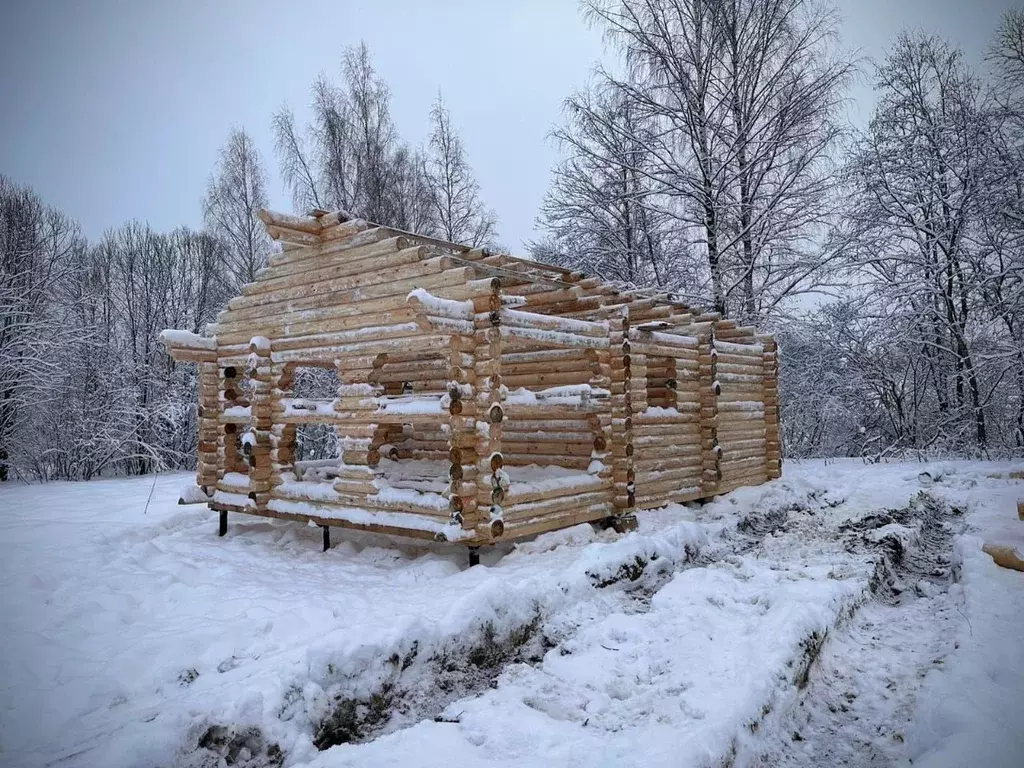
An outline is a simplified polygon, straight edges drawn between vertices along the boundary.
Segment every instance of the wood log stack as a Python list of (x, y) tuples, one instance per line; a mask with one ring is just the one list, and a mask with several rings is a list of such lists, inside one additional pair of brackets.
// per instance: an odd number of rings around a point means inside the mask
[[(215, 492), (212, 508), (461, 542), (475, 546), (715, 494), (780, 476), (781, 460), (778, 423), (777, 350), (774, 340), (712, 314), (699, 314), (664, 293), (624, 289), (576, 272), (378, 226), (342, 212), (301, 217), (262, 212), (267, 231), (283, 248), (202, 335), (167, 331), (163, 340), (174, 359), (199, 364), (199, 485)], [(342, 447), (336, 459), (296, 462), (297, 430), (306, 424), (329, 424)], [(303, 366), (329, 367), (338, 378), (336, 398), (296, 398), (295, 370)]]

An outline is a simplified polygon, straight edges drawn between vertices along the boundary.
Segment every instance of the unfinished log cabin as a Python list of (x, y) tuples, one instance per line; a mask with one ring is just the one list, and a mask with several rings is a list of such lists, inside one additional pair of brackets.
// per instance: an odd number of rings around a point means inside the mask
[(593, 520), (627, 528), (635, 510), (701, 499), (780, 476), (776, 346), (774, 340), (710, 313), (698, 313), (665, 293), (626, 289), (574, 271), (407, 233), (335, 212), (297, 217), (265, 211), (260, 216), (282, 249), (202, 335), (170, 329), (161, 337), (173, 359), (198, 364), (198, 487), (189, 498), (219, 510), (222, 535), (229, 511), (315, 523), (323, 528), (326, 548), (331, 525), (441, 540), (475, 548)]

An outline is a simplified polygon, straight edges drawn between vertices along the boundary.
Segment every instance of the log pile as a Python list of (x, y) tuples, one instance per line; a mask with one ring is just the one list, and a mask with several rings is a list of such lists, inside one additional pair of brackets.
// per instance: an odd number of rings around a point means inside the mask
[[(699, 314), (666, 294), (620, 288), (569, 270), (402, 232), (340, 213), (297, 217), (263, 211), (261, 218), (282, 249), (202, 335), (167, 330), (162, 338), (172, 358), (199, 365), (199, 448), (197, 481), (215, 509), (439, 539), (478, 546), (588, 521), (631, 516), (634, 510), (711, 496), (780, 476), (776, 342), (713, 314)], [(335, 459), (296, 461), (297, 430), (304, 424), (325, 424), (335, 431), (341, 451)], [(302, 398), (295, 394), (295, 371), (302, 366), (327, 367), (337, 375), (336, 397)]]

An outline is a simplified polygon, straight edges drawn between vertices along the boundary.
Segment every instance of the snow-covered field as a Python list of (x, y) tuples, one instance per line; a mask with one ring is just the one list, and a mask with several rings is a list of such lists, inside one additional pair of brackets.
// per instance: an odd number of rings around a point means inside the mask
[(0, 488), (0, 764), (7, 766), (157, 766), (540, 765), (617, 766), (834, 765), (1018, 766), (1024, 763), (1024, 574), (997, 568), (979, 548), (992, 537), (1024, 544), (1014, 505), (1024, 486), (1008, 474), (1021, 466), (973, 462), (868, 466), (856, 461), (789, 463), (781, 480), (708, 503), (641, 513), (639, 532), (622, 535), (581, 526), (484, 555), (484, 565), (467, 570), (463, 552), (335, 531), (335, 547), (322, 554), (319, 529), (236, 515), (225, 538), (217, 538), (215, 513), (174, 504), (185, 476)]

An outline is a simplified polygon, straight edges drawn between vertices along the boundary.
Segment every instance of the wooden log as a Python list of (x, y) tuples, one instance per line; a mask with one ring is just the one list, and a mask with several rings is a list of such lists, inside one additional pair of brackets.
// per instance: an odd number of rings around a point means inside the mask
[(613, 514), (616, 510), (611, 503), (602, 502), (585, 507), (556, 512), (548, 512), (537, 517), (505, 522), (505, 538), (518, 538), (536, 535), (544, 532), (605, 518)]
[(307, 364), (311, 362), (327, 363), (343, 358), (370, 358), (395, 351), (414, 349), (422, 353), (444, 349), (450, 342), (447, 336), (430, 336), (411, 334), (401, 338), (367, 341), (335, 346), (314, 346), (272, 353), (272, 361), (285, 363), (290, 362)]
[(378, 340), (396, 338), (421, 334), (421, 329), (414, 321), (389, 325), (369, 326), (373, 333), (368, 333), (366, 327), (349, 331), (343, 331), (301, 336), (292, 336), (286, 339), (274, 340), (272, 344), (272, 351), (279, 352), (316, 347), (341, 346), (357, 343), (367, 339)]
[(517, 510), (524, 504), (568, 497), (577, 498), (583, 495), (583, 491), (590, 493), (597, 493), (602, 492), (610, 493), (611, 487), (611, 480), (593, 475), (593, 480), (581, 486), (573, 487), (564, 487), (540, 490), (535, 489), (528, 485), (518, 485), (513, 482), (505, 496), (506, 509)]
[[(411, 317), (415, 315), (406, 302), (409, 282), (397, 286), (385, 282), (379, 284), (337, 293), (311, 296), (301, 299), (227, 310), (221, 315), (216, 327), (217, 333), (242, 341), (240, 334), (252, 334), (256, 326), (266, 330), (261, 332), (272, 337), (314, 331), (333, 322), (335, 328), (343, 318), (362, 317), (377, 313), (404, 311)], [(437, 290), (456, 287), (459, 281), (452, 282), (445, 273), (423, 277), (418, 282)]]
[[(643, 495), (650, 499), (659, 497), (663, 499), (663, 503), (667, 503), (667, 493), (682, 493), (696, 497), (701, 493), (700, 486), (700, 474), (695, 472), (691, 475), (671, 478), (665, 481), (653, 482), (649, 481), (637, 484), (637, 496)], [(692, 484), (682, 485), (683, 480)]]
[(588, 506), (595, 504), (609, 502), (610, 490), (598, 490), (600, 491), (558, 496), (542, 501), (513, 504), (505, 507), (504, 516), (507, 525), (516, 521), (527, 519)]
[(592, 444), (595, 436), (589, 431), (563, 431), (523, 430), (515, 429), (506, 422), (504, 427), (502, 441), (507, 442), (550, 443), (563, 443), (563, 441)]
[(289, 228), (286, 228), (268, 224), (265, 227), (267, 233), (272, 239), (287, 243), (304, 246), (314, 246), (320, 244), (320, 239), (318, 235)]
[(526, 388), (531, 389), (539, 389), (574, 384), (590, 384), (594, 387), (607, 388), (610, 384), (608, 377), (596, 376), (588, 369), (568, 372), (554, 372), (546, 374), (515, 374), (503, 373), (503, 383), (510, 389)]
[(607, 345), (607, 339), (597, 337), (549, 330), (536, 330), (531, 328), (502, 325), (500, 329), (502, 337), (511, 343), (520, 342), (535, 343), (551, 347), (600, 348)]
[(502, 366), (522, 364), (541, 364), (560, 363), (568, 360), (575, 361), (583, 358), (593, 362), (597, 360), (598, 350), (586, 348), (587, 349), (541, 349), (517, 352), (502, 351)]
[(362, 220), (354, 220), (343, 225), (351, 233), (344, 237), (336, 237), (330, 242), (323, 241), (317, 246), (305, 246), (276, 255), (271, 255), (269, 262), (272, 268), (286, 262), (295, 263), (303, 260), (337, 254), (343, 252), (349, 253), (360, 248), (395, 236), (384, 228), (373, 226)]
[(247, 296), (256, 296), (287, 288), (350, 277), (365, 273), (379, 272), (384, 269), (395, 269), (418, 263), (426, 255), (423, 247), (408, 247), (408, 242), (401, 238), (395, 238), (361, 248), (356, 254), (345, 254), (345, 260), (328, 257), (314, 258), (270, 268), (254, 282), (244, 286), (242, 293)]
[(355, 238), (339, 242), (325, 243), (318, 247), (308, 248), (282, 259), (271, 256), (270, 265), (265, 270), (258, 273), (256, 282), (305, 273), (322, 268), (351, 263), (353, 269), (363, 271), (372, 263), (371, 259), (378, 257), (387, 257), (395, 252), (410, 247), (411, 243), (402, 238), (365, 237), (366, 233), (362, 233), (357, 244)]
[(989, 555), (997, 566), (1018, 571), (1024, 571), (1024, 559), (1017, 552), (1014, 546), (1003, 545), (992, 542), (985, 542), (982, 547), (982, 551)]
[(702, 466), (701, 454), (684, 454), (650, 457), (635, 457), (634, 462), (635, 477), (642, 477), (645, 473), (658, 472), (675, 469), (692, 468), (699, 470)]
[(265, 225), (289, 229), (310, 234), (319, 235), (323, 229), (323, 224), (320, 220), (310, 217), (303, 217), (275, 212), (265, 208), (258, 210), (257, 215)]
[(578, 320), (519, 310), (504, 308), (499, 311), (500, 324), (513, 327), (537, 330), (547, 330), (603, 338), (608, 334), (608, 325), (606, 321), (592, 321)]
[(591, 362), (581, 356), (577, 358), (554, 362), (548, 361), (527, 364), (523, 363), (517, 364), (510, 364), (503, 361), (502, 370), (504, 376), (525, 376), (542, 375), (555, 373), (562, 374), (576, 373), (588, 376), (595, 371), (595, 367), (600, 367), (595, 363)]
[(229, 301), (229, 310), (249, 308), (325, 294), (339, 293), (365, 287), (412, 279), (442, 272), (457, 266), (446, 256), (436, 256), (403, 266), (388, 270), (376, 270), (359, 272), (355, 274), (318, 282), (308, 285), (297, 282), (297, 278), (287, 278), (283, 286), (269, 290), (265, 293), (237, 297)]
[(562, 454), (549, 455), (539, 454), (521, 454), (516, 452), (509, 446), (503, 446), (503, 453), (504, 460), (508, 466), (527, 466), (531, 465), (546, 466), (556, 466), (583, 471), (588, 469), (593, 460), (590, 456), (573, 456)]

